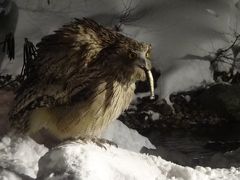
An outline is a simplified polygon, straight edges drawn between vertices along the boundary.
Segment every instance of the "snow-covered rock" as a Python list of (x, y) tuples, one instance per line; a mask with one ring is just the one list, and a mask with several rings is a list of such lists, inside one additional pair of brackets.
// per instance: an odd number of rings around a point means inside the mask
[(59, 146), (51, 150), (39, 160), (39, 166), (38, 179), (59, 180), (67, 179), (84, 180), (137, 180), (204, 180), (218, 180), (216, 179), (236, 180), (240, 178), (240, 168), (222, 169), (215, 169), (200, 167), (196, 167), (195, 169), (188, 167), (183, 167), (164, 160), (161, 157), (149, 156), (145, 154), (139, 154), (111, 146), (105, 145), (107, 149), (103, 148), (91, 143), (85, 144), (80, 141), (78, 142), (70, 142), (61, 146)]

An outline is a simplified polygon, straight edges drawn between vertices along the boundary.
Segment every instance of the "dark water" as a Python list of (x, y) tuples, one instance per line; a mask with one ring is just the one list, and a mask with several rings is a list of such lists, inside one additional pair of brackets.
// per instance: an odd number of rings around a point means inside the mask
[(147, 135), (150, 140), (157, 148), (157, 150), (147, 151), (149, 150), (143, 150), (143, 152), (147, 152), (154, 155), (159, 155), (165, 159), (185, 166), (189, 166), (193, 167), (199, 165), (203, 166), (207, 166), (215, 168), (228, 168), (232, 166), (240, 166), (240, 150), (236, 151), (240, 146), (240, 123), (232, 123), (224, 126), (220, 128), (203, 128), (198, 130), (194, 132), (189, 132), (185, 130), (175, 130), (164, 132), (154, 131)]

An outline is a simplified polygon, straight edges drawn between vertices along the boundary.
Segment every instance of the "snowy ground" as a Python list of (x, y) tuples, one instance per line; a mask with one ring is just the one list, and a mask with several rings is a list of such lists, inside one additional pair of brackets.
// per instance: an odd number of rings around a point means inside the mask
[(155, 146), (152, 145), (148, 139), (140, 135), (136, 130), (130, 129), (124, 124), (122, 122), (118, 121), (114, 121), (103, 134), (102, 137), (110, 140), (117, 143), (120, 148), (126, 149), (137, 152), (140, 152), (143, 146), (144, 146), (151, 149), (155, 149)]
[[(16, 136), (12, 134), (8, 134), (1, 138), (0, 145), (0, 180), (5, 177), (10, 180), (12, 180), (11, 176), (28, 176), (34, 178), (38, 171), (38, 162), (39, 158), (43, 156), (48, 150), (47, 148), (34, 142), (31, 138), (27, 137), (22, 137)], [(128, 128), (122, 123), (119, 121), (114, 121), (111, 125), (104, 133), (103, 137), (108, 139), (118, 144), (119, 148), (127, 149), (130, 151), (140, 152), (143, 146), (152, 149), (156, 148), (149, 142), (148, 139), (140, 135), (136, 130), (132, 130)]]
[[(8, 136), (4, 136), (1, 140), (0, 145), (0, 179), (4, 179), (4, 176), (8, 180), (12, 179), (11, 176), (18, 175), (24, 176), (35, 177), (37, 172), (38, 172), (38, 165), (37, 163), (40, 157), (44, 155), (48, 150), (47, 148), (46, 148), (42, 145), (36, 144), (33, 140), (28, 137), (16, 137), (12, 135)], [(7, 173), (8, 175), (5, 174)]]
[[(70, 179), (83, 180), (125, 180), (123, 179), (132, 180), (194, 180), (215, 180), (219, 179), (228, 180), (238, 180), (240, 177), (240, 169), (232, 167), (231, 169), (212, 169), (208, 167), (198, 167), (194, 168), (180, 166), (165, 160), (160, 157), (151, 156), (146, 154), (141, 154), (113, 146), (105, 145), (105, 149), (92, 143), (72, 142), (68, 142), (63, 144), (48, 151), (44, 146), (37, 144), (29, 138), (9, 136), (2, 137), (0, 144), (0, 150), (1, 154), (0, 159), (0, 180), (31, 180), (37, 178), (37, 179), (60, 180)], [(132, 139), (141, 140), (140, 135), (137, 139), (127, 136), (130, 141), (126, 142), (130, 146)], [(119, 139), (120, 139), (127, 134), (123, 134)]]
[(82, 145), (81, 143), (71, 143), (64, 146), (56, 148), (49, 152), (44, 157), (40, 159), (38, 177), (51, 180), (59, 179), (73, 179), (96, 180), (94, 179), (103, 180), (124, 180), (122, 179), (131, 180), (174, 180), (211, 180), (215, 179), (236, 180), (240, 178), (240, 169), (232, 168), (230, 170), (224, 169), (214, 169), (201, 167), (197, 167), (194, 169), (187, 167), (183, 167), (164, 160), (161, 157), (149, 156), (145, 154), (140, 154), (136, 153), (113, 147), (108, 147), (106, 150), (93, 144)]

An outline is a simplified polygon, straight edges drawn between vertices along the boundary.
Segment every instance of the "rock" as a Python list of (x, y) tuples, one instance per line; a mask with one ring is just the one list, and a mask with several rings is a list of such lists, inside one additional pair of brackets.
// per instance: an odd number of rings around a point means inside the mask
[(209, 111), (211, 111), (215, 112), (220, 115), (224, 116), (233, 120), (240, 121), (240, 84), (227, 85), (225, 84), (219, 84), (212, 86), (208, 89), (198, 96), (197, 100), (203, 107)]
[(239, 167), (240, 163), (240, 149), (238, 149), (234, 151), (230, 151), (225, 153), (218, 153), (213, 156), (210, 160), (209, 165), (214, 168), (216, 167), (221, 168), (230, 168)]

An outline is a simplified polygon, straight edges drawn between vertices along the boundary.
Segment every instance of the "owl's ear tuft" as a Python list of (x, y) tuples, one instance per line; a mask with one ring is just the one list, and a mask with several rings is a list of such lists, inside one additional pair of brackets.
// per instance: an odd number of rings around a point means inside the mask
[(148, 50), (145, 55), (145, 57), (149, 60), (151, 60), (151, 52)]

